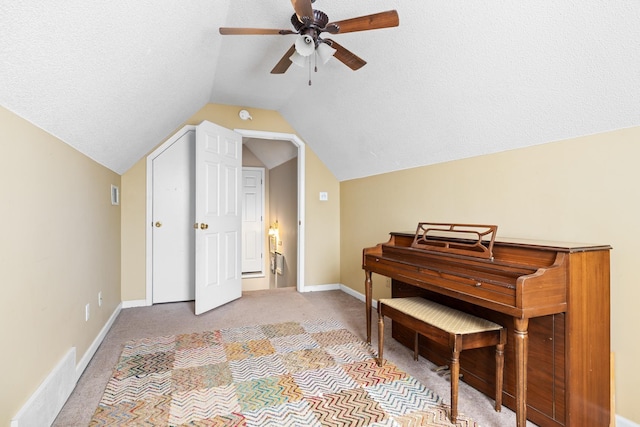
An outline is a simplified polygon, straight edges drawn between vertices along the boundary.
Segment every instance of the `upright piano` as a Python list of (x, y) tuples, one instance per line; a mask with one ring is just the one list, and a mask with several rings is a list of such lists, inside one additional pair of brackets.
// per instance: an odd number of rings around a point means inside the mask
[[(497, 237), (497, 225), (419, 223), (415, 233), (392, 232), (388, 241), (363, 250), (362, 264), (365, 274), (367, 341), (371, 341), (372, 272), (392, 279), (392, 297), (422, 296), (501, 324), (509, 329), (505, 357), (503, 403), (515, 411), (518, 427), (524, 427), (527, 419), (541, 426), (608, 426), (610, 422), (610, 246), (540, 241)], [(463, 352), (460, 361), (463, 380), (489, 396), (494, 392), (494, 355), (490, 348)], [(420, 337), (420, 354), (439, 365), (449, 364), (449, 351)], [(393, 337), (409, 347), (413, 347), (414, 333), (397, 324), (392, 324)]]

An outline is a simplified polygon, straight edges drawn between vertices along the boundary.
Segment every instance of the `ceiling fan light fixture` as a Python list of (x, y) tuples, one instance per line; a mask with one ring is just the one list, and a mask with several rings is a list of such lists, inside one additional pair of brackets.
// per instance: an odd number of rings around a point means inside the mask
[(298, 37), (295, 42), (295, 46), (296, 52), (300, 55), (304, 57), (310, 56), (315, 50), (315, 42), (313, 38), (309, 35), (305, 34)]
[(292, 63), (300, 67), (305, 67), (307, 63), (308, 56), (304, 56), (300, 55), (296, 50), (289, 58)]
[(325, 43), (319, 43), (316, 49), (317, 52), (319, 57), (323, 64), (326, 64), (336, 52), (336, 51), (337, 50)]

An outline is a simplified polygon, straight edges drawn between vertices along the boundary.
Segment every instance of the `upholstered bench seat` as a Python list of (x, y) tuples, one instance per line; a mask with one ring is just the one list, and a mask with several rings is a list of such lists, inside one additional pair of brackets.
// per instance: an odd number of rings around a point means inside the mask
[(451, 362), (451, 422), (455, 424), (457, 416), (459, 364), (459, 353), (464, 350), (492, 346), (496, 346), (496, 388), (495, 407), (496, 411), (501, 411), (504, 356), (504, 348), (506, 341), (506, 332), (502, 326), (490, 321), (434, 302), (421, 297), (378, 299), (378, 365), (382, 365), (383, 361), (384, 329), (384, 315), (397, 322), (415, 331), (414, 358), (418, 359), (418, 333), (435, 342), (449, 347), (452, 353)]

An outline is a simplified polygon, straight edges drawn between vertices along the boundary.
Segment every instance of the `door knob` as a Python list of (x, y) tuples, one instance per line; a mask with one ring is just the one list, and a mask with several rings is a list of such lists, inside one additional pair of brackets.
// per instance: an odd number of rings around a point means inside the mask
[(156, 228), (157, 227), (161, 227), (162, 225), (162, 223), (158, 221), (155, 223)]
[(201, 222), (200, 227), (203, 230), (208, 229), (208, 224), (202, 223)]

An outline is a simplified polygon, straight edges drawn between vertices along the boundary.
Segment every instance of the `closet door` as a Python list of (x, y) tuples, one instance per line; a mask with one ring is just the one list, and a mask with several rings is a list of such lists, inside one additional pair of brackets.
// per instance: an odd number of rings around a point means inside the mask
[(195, 216), (195, 177), (194, 173), (195, 159), (195, 130), (191, 129), (187, 130), (183, 129), (164, 150), (155, 157), (152, 162), (153, 198), (152, 202), (153, 218), (151, 226), (152, 240), (152, 276), (153, 282), (152, 303), (160, 303), (195, 300), (195, 239), (192, 220)]

